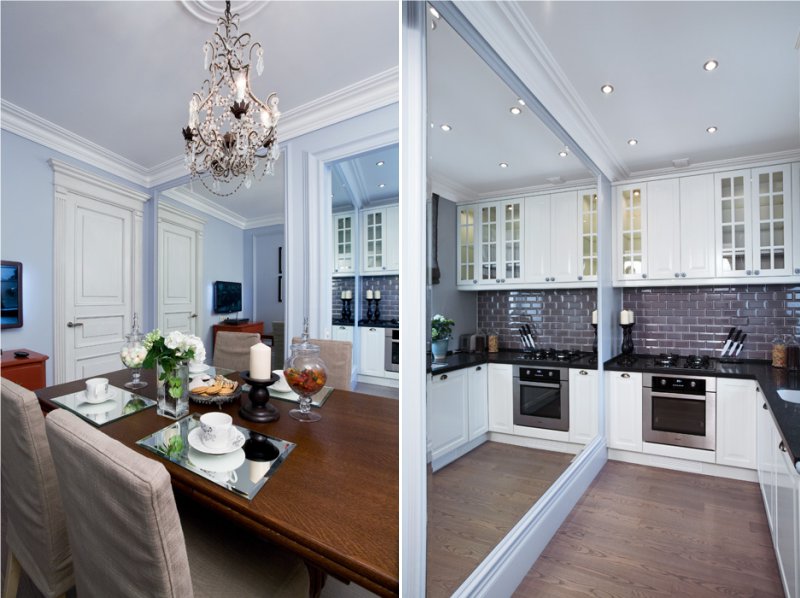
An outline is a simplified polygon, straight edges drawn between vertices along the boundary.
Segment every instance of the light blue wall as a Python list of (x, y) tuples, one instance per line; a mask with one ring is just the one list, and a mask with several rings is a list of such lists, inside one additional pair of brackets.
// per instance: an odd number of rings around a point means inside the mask
[[(23, 296), (24, 324), (22, 328), (2, 330), (0, 345), (4, 349), (26, 348), (50, 356), (47, 365), (47, 383), (53, 383), (52, 358), (54, 351), (53, 258), (54, 204), (53, 171), (47, 160), (54, 158), (135, 190), (147, 193), (146, 189), (85, 163), (3, 130), (0, 136), (0, 229), (2, 233), (0, 248), (2, 259), (23, 262)], [(149, 200), (144, 207), (144, 297), (152, 295), (153, 273), (152, 269), (153, 251), (152, 230), (148, 230), (147, 223), (152, 220), (153, 202)], [(145, 322), (152, 320), (152, 314), (146, 304), (143, 316)]]
[(284, 225), (278, 224), (244, 231), (244, 279), (248, 288), (253, 289), (248, 297), (249, 304), (252, 308), (253, 296), (257, 297), (255, 308), (252, 315), (253, 320), (263, 321), (265, 325), (265, 332), (271, 332), (271, 322), (284, 320), (285, 303), (279, 303), (277, 297), (277, 279), (279, 275), (278, 262), (278, 248), (284, 245)]

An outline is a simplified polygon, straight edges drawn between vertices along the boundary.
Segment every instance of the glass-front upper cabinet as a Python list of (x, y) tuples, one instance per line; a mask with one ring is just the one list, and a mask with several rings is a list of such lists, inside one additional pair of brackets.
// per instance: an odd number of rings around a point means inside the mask
[(486, 282), (499, 281), (497, 270), (497, 235), (498, 231), (497, 216), (497, 210), (498, 206), (495, 204), (480, 206), (480, 258), (481, 262), (480, 267), (480, 282)]
[(363, 212), (364, 240), (363, 244), (364, 258), (364, 262), (362, 270), (365, 272), (378, 272), (384, 270), (385, 266), (384, 262), (385, 258), (384, 250), (385, 240), (385, 210), (371, 210)]
[(749, 171), (745, 170), (715, 175), (716, 196), (716, 220), (718, 225), (717, 276), (726, 277), (744, 276), (747, 270), (751, 269), (747, 233), (749, 228), (750, 200)]
[(334, 275), (353, 275), (355, 270), (354, 251), (354, 232), (355, 212), (347, 212), (333, 215), (333, 241), (334, 245), (333, 250), (334, 261), (333, 268)]
[(459, 208), (458, 213), (457, 229), (458, 247), (458, 275), (457, 284), (462, 285), (468, 285), (477, 284), (476, 270), (475, 235), (475, 206), (465, 206)]
[(579, 191), (580, 229), (579, 235), (580, 243), (579, 251), (580, 259), (580, 274), (583, 280), (596, 280), (598, 263), (598, 242), (597, 225), (598, 203), (597, 193), (595, 189)]
[(500, 282), (509, 282), (520, 280), (522, 276), (522, 201), (515, 201), (503, 202), (502, 206), (504, 227), (503, 234), (503, 262), (504, 266)]
[(522, 213), (523, 199), (503, 200), (479, 205), (480, 282), (487, 284), (500, 284), (520, 281), (523, 275), (522, 256)]
[(620, 245), (618, 253), (619, 259), (617, 266), (619, 268), (618, 279), (633, 280), (639, 280), (647, 277), (645, 266), (646, 262), (645, 247), (645, 232), (642, 225), (645, 220), (645, 208), (644, 185), (630, 185), (618, 188), (618, 216), (620, 224), (620, 233), (618, 241)]

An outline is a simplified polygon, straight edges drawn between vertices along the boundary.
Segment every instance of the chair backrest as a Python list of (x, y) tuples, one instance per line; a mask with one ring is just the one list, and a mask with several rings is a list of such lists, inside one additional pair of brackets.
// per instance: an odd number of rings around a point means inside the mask
[(272, 328), (273, 342), (272, 353), (273, 369), (283, 369), (285, 358), (285, 342), (284, 321), (272, 321)]
[(234, 332), (228, 331), (219, 331), (216, 335), (214, 349), (213, 362), (214, 366), (232, 369), (238, 371), (249, 370), (250, 347), (261, 342), (261, 336), (257, 333)]
[[(334, 388), (346, 390), (352, 390), (352, 343), (349, 341), (344, 341), (320, 339), (309, 339), (309, 342), (320, 347), (320, 355), (327, 368), (327, 378), (326, 385)], [(291, 340), (293, 345), (301, 342), (301, 338), (295, 337)]]
[(181, 598), (194, 596), (183, 533), (168, 473), (162, 464), (135, 452), (65, 410), (55, 410), (46, 417), (46, 431), (52, 449), (65, 509), (74, 563), (77, 594), (82, 597), (137, 596), (152, 596)]
[(33, 392), (6, 379), (2, 379), (0, 392), (2, 408), (1, 428), (2, 442), (0, 447), (2, 464), (2, 500), (6, 518), (5, 534), (9, 548), (38, 589), (46, 596), (59, 596), (74, 585), (72, 561), (63, 507), (53, 460), (45, 429), (45, 420), (38, 400)]

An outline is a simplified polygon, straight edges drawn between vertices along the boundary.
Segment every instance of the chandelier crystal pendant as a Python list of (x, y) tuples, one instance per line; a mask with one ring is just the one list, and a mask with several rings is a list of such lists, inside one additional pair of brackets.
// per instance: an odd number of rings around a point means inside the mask
[[(226, 1), (225, 15), (218, 19), (216, 30), (211, 39), (204, 44), (205, 66), (210, 76), (203, 82), (200, 92), (193, 93), (189, 106), (189, 125), (182, 130), (186, 149), (186, 164), (194, 178), (198, 178), (209, 191), (220, 196), (230, 196), (244, 184), (246, 188), (250, 188), (254, 176), (259, 180), (266, 174), (274, 174), (274, 164), (279, 156), (277, 125), (280, 116), (277, 94), (272, 92), (264, 103), (254, 95), (250, 87), (250, 66), (255, 56), (258, 76), (263, 73), (263, 48), (259, 42), (250, 43), (250, 33), (239, 33), (239, 15), (230, 13), (230, 1)], [(208, 174), (214, 180), (211, 186), (207, 184)]]

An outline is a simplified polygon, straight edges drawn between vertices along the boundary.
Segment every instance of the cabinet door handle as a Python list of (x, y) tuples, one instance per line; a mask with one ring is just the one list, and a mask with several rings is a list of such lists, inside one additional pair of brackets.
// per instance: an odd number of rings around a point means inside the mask
[(646, 279), (647, 278), (647, 274), (645, 273), (643, 273), (642, 276), (643, 279)]
[(444, 374), (440, 376), (440, 380), (443, 381), (447, 379), (448, 378), (447, 374)]
[(369, 331), (371, 332), (375, 332), (376, 330), (376, 328), (370, 328)]
[(583, 280), (583, 276), (581, 275), (580, 275), (576, 278), (580, 281), (581, 280)]
[(762, 405), (762, 409), (767, 410), (768, 410), (768, 408), (766, 404), (767, 403), (763, 403)]
[(788, 451), (787, 450), (785, 446), (783, 441), (781, 441), (778, 446), (779, 450), (784, 453)]
[(752, 271), (750, 270), (746, 270), (746, 275), (750, 276), (751, 274), (752, 276)]
[(681, 275), (682, 278), (685, 278), (686, 277), (686, 273), (684, 272), (682, 272)]
[(84, 324), (80, 322), (73, 323), (72, 321), (71, 321), (67, 323), (67, 326), (68, 328), (79, 327), (83, 326)]
[(760, 275), (760, 270), (755, 270), (754, 273), (754, 275)]
[(621, 374), (621, 378), (627, 379), (630, 378), (630, 374), (626, 373), (622, 373), (624, 374)]
[(473, 279), (473, 284), (477, 284), (478, 283), (477, 279)]
[(796, 268), (794, 270), (795, 275), (796, 274), (800, 274), (800, 267)]
[(584, 370), (580, 370), (579, 373), (581, 375), (588, 375), (588, 372)]
[(192, 318), (197, 318), (198, 316), (197, 314), (193, 314), (189, 317)]
[(673, 275), (677, 278), (680, 277), (680, 273), (677, 272)]
[(476, 371), (481, 371), (482, 369), (482, 367), (481, 366), (477, 366), (476, 369)]

